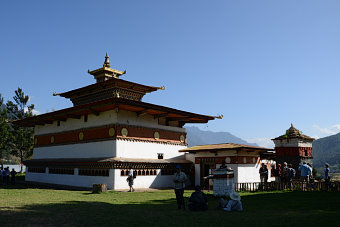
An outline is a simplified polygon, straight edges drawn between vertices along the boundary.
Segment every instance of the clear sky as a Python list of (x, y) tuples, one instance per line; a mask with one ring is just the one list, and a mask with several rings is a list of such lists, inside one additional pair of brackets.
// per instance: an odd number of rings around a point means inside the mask
[(0, 92), (6, 100), (11, 98), (18, 86), (22, 88), (40, 113), (70, 107), (72, 102), (60, 97), (53, 97), (52, 92), (63, 92), (91, 84), (96, 81), (86, 72), (103, 66), (105, 51), (109, 52), (112, 68), (128, 72), (122, 79), (153, 86), (165, 86), (166, 90), (146, 95), (143, 101), (206, 115), (224, 115), (224, 119), (198, 125), (201, 129), (215, 131), (227, 131), (250, 142), (255, 142), (263, 146), (272, 146), (270, 139), (281, 135), (293, 124), (306, 135), (319, 138), (340, 132), (340, 1), (289, 0), (281, 1), (266, 0), (162, 1), (85, 1), (0, 1), (0, 61), (1, 75)]

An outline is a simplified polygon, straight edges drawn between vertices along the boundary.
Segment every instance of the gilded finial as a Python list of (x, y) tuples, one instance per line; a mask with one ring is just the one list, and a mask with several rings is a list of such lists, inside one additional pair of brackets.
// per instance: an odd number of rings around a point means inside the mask
[(104, 67), (106, 67), (110, 68), (110, 64), (109, 59), (108, 52), (106, 52), (105, 60), (103, 66)]

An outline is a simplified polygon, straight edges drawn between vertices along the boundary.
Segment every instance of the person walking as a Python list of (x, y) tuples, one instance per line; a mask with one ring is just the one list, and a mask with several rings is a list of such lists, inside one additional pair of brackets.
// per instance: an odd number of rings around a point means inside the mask
[(129, 166), (129, 171), (127, 180), (130, 190), (129, 188), (129, 192), (131, 192), (135, 191), (133, 187), (134, 181), (134, 173), (132, 167), (133, 166)]
[(177, 166), (176, 167), (176, 172), (173, 177), (174, 187), (178, 208), (179, 209), (183, 208), (185, 211), (185, 203), (183, 195), (184, 194), (185, 182), (187, 179), (187, 177), (185, 173), (181, 171), (181, 166), (179, 165)]

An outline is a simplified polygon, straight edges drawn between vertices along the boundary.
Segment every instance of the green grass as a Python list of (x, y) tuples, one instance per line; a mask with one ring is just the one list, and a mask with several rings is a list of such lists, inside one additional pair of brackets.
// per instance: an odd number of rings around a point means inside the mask
[[(72, 191), (48, 189), (30, 188), (22, 186), (0, 187), (0, 226), (294, 226), (300, 225), (307, 226), (333, 226), (340, 225), (339, 219), (340, 213), (340, 193), (330, 192), (287, 192), (241, 193), (244, 211), (230, 213), (220, 210), (216, 210), (218, 199), (209, 194), (209, 212), (194, 212), (177, 210), (175, 196), (172, 190), (163, 190), (148, 192), (136, 192), (132, 193), (111, 191), (106, 193), (95, 194), (85, 191)], [(192, 191), (186, 191), (185, 196), (187, 200)]]

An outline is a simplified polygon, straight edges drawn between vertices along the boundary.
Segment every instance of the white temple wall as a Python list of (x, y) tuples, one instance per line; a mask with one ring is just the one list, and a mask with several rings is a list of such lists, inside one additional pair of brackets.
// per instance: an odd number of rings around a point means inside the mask
[(75, 130), (85, 128), (95, 127), (107, 125), (116, 123), (117, 121), (117, 114), (114, 110), (110, 110), (110, 111), (101, 112), (99, 116), (97, 116), (93, 114), (88, 115), (88, 119), (87, 122), (84, 122), (84, 116), (83, 116), (79, 119), (68, 118), (65, 122), (61, 121), (59, 126), (57, 126), (57, 121), (54, 121), (53, 124), (47, 124), (42, 126), (40, 125), (36, 125), (35, 128), (35, 135), (47, 134), (52, 133), (59, 133), (59, 132)]
[(158, 119), (154, 119), (152, 115), (143, 115), (139, 116), (134, 112), (127, 111), (123, 110), (119, 110), (118, 114), (114, 109), (109, 111), (101, 112), (99, 116), (93, 114), (89, 114), (87, 122), (84, 122), (84, 115), (79, 119), (68, 118), (65, 122), (63, 121), (60, 122), (60, 126), (57, 125), (57, 121), (54, 121), (53, 124), (37, 125), (35, 127), (34, 134), (39, 135), (53, 133), (60, 133), (60, 132), (76, 130), (84, 128), (98, 127), (113, 124), (133, 125), (138, 126), (168, 130), (178, 132), (186, 132), (185, 128), (161, 125), (158, 124)]
[(275, 147), (312, 147), (312, 142), (308, 142), (301, 140), (303, 139), (296, 138), (295, 139), (291, 139), (287, 140), (287, 139), (280, 140), (276, 140), (274, 141)]
[(259, 171), (260, 165), (248, 164), (241, 164), (243, 165), (238, 165), (237, 170), (237, 177), (235, 177), (235, 182), (240, 183), (256, 182), (260, 182), (260, 178)]
[(158, 159), (158, 153), (163, 153), (163, 159), (168, 159), (177, 158), (184, 159), (184, 154), (177, 151), (188, 147), (185, 146), (159, 143), (134, 141), (124, 140), (117, 140), (117, 157), (133, 158), (148, 159)]
[(177, 132), (181, 132), (185, 133), (186, 132), (185, 128), (176, 127), (161, 125), (158, 124), (158, 118), (154, 119), (154, 117), (146, 114), (144, 115), (136, 116), (138, 115), (134, 112), (122, 110), (119, 110), (117, 121), (118, 124), (129, 125), (133, 125), (145, 127), (150, 128), (155, 128), (160, 129), (173, 131)]
[(93, 184), (106, 184), (108, 189), (113, 189), (114, 185), (113, 186), (114, 178), (114, 170), (110, 168), (109, 175), (110, 176), (85, 176), (61, 174), (57, 174), (39, 173), (26, 172), (25, 181), (37, 182), (50, 184), (67, 185), (71, 186), (80, 187), (92, 188)]
[[(167, 175), (163, 176), (160, 174), (160, 170), (157, 170), (158, 175), (150, 176), (138, 176), (134, 179), (134, 183), (133, 187), (136, 188), (158, 188), (169, 187), (173, 187), (173, 176), (171, 175)], [(115, 173), (114, 174), (115, 178), (114, 187), (115, 190), (124, 189), (129, 189), (128, 182), (126, 181), (127, 177), (128, 176), (120, 176), (120, 169), (114, 169)]]
[(64, 158), (87, 158), (110, 157), (116, 157), (116, 140), (111, 140), (109, 141), (104, 141), (96, 142), (84, 143), (65, 145), (51, 146), (34, 148), (33, 155), (33, 159)]

